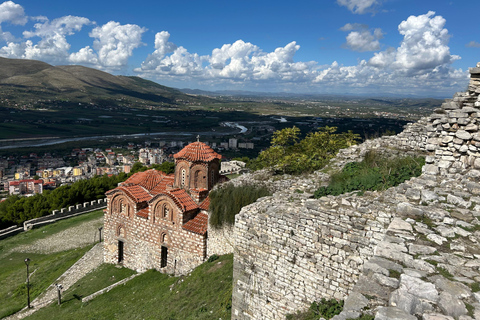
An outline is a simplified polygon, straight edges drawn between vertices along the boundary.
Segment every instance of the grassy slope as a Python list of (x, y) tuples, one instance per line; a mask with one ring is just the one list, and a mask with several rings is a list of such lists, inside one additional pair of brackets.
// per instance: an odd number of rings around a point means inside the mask
[[(40, 310), (28, 318), (35, 319), (189, 319), (230, 319), (233, 265), (233, 254), (223, 256), (212, 262), (206, 262), (193, 271), (190, 275), (183, 277), (173, 277), (151, 270), (87, 303), (81, 303), (80, 299), (135, 273), (128, 269), (105, 264), (85, 277), (64, 293), (61, 306), (54, 304)], [(32, 299), (37, 296), (86, 252), (90, 247), (49, 254), (20, 253), (15, 251), (16, 246), (30, 244), (37, 240), (97, 218), (102, 215), (101, 211), (91, 213), (68, 219), (9, 238), (0, 241), (0, 318), (13, 313), (26, 306), (26, 268), (23, 260), (27, 257), (32, 260), (30, 270), (36, 270), (31, 279), (32, 287), (31, 291)]]
[(17, 311), (26, 306), (27, 301), (26, 290), (26, 267), (24, 261), (27, 257), (31, 259), (30, 267), (31, 277), (31, 298), (32, 300), (48, 287), (52, 283), (91, 248), (91, 246), (50, 254), (26, 253), (14, 251), (16, 246), (31, 244), (36, 240), (41, 239), (56, 233), (90, 220), (96, 219), (104, 213), (100, 210), (95, 212), (68, 219), (40, 228), (29, 231), (0, 241), (0, 318), (4, 317)]
[(116, 288), (86, 303), (81, 303), (80, 298), (94, 292), (102, 287), (95, 284), (100, 282), (106, 285), (116, 268), (104, 265), (84, 278), (75, 286), (64, 294), (64, 301), (61, 306), (53, 304), (33, 314), (27, 319), (51, 319), (52, 317), (60, 319), (215, 319), (230, 319), (230, 313), (232, 285), (233, 254), (222, 256), (216, 261), (204, 263), (187, 276), (177, 278), (151, 270)]

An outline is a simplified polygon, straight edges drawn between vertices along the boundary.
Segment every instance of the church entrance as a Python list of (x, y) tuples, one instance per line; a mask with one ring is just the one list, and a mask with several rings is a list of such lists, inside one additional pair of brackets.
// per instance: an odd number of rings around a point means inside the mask
[(168, 248), (164, 246), (162, 246), (161, 249), (161, 268), (163, 268), (167, 266), (167, 260), (168, 252)]
[(118, 264), (119, 264), (123, 263), (124, 257), (124, 242), (119, 240), (118, 243)]

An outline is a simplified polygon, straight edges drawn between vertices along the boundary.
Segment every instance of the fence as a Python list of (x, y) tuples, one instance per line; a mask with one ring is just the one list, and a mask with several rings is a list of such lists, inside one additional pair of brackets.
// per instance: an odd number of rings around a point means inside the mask
[(106, 198), (103, 199), (95, 200), (90, 202), (86, 202), (82, 204), (78, 204), (74, 206), (70, 206), (67, 208), (63, 208), (59, 210), (54, 210), (51, 215), (49, 215), (29, 220), (24, 222), (22, 227), (13, 226), (6, 229), (0, 230), (0, 240), (19, 233), (23, 231), (27, 231), (33, 228), (49, 224), (57, 221), (63, 219), (94, 211), (101, 209), (106, 208), (107, 204)]

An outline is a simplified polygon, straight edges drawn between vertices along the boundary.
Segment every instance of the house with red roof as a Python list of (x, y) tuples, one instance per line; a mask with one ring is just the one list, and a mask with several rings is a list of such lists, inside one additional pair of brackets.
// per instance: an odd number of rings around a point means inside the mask
[(114, 189), (107, 192), (107, 206), (104, 219), (104, 259), (106, 263), (122, 264), (126, 267), (139, 271), (153, 269), (172, 274), (185, 274), (205, 260), (207, 250), (208, 208), (210, 202), (208, 196), (209, 192), (217, 183), (226, 178), (219, 174), (221, 156), (204, 143), (198, 141), (188, 145), (174, 156), (176, 166), (174, 174), (166, 174), (154, 169), (136, 173)]

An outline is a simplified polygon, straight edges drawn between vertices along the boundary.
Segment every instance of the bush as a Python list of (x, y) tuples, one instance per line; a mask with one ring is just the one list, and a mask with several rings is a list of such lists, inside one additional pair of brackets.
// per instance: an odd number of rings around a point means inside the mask
[(321, 128), (316, 132), (309, 132), (304, 139), (300, 141), (300, 128), (294, 127), (281, 130), (274, 132), (271, 142), (271, 147), (261, 152), (257, 158), (249, 163), (250, 168), (256, 170), (269, 167), (273, 167), (278, 173), (299, 174), (305, 172), (311, 172), (320, 169), (326, 165), (330, 159), (334, 157), (340, 149), (348, 147), (356, 143), (359, 137), (358, 135), (351, 132), (339, 133), (335, 133), (337, 128), (328, 126)]
[(342, 300), (337, 300), (333, 299), (327, 300), (323, 297), (320, 302), (313, 302), (310, 307), (308, 311), (302, 313), (298, 313), (294, 315), (290, 314), (286, 316), (286, 320), (314, 320), (322, 318), (329, 319), (341, 313), (343, 309), (344, 301)]
[(255, 186), (235, 186), (231, 183), (227, 183), (212, 191), (209, 196), (210, 198), (210, 225), (216, 228), (221, 228), (224, 224), (233, 225), (235, 220), (235, 215), (240, 212), (241, 208), (256, 201), (258, 198), (271, 195), (267, 188)]
[(391, 158), (383, 157), (374, 151), (369, 151), (365, 156), (364, 160), (361, 162), (348, 163), (340, 173), (332, 175), (330, 184), (326, 187), (321, 187), (315, 191), (314, 197), (317, 198), (328, 195), (334, 195), (334, 196), (353, 191), (365, 191), (384, 190), (397, 185), (413, 177), (419, 176), (426, 159), (422, 157), (403, 157)]

